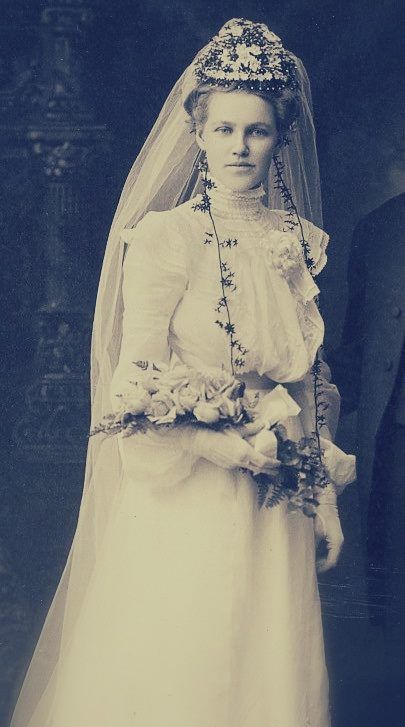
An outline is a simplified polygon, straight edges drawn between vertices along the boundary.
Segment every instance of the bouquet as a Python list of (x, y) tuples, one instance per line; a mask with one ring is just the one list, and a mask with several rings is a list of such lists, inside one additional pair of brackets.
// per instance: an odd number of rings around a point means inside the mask
[(219, 430), (253, 421), (253, 403), (245, 395), (245, 384), (221, 369), (212, 369), (206, 372), (200, 372), (182, 364), (172, 368), (162, 365), (161, 368), (142, 362), (137, 362), (137, 366), (143, 369), (143, 376), (130, 383), (127, 389), (117, 397), (120, 403), (118, 411), (105, 417), (101, 423), (90, 434), (101, 432), (108, 434), (120, 433), (127, 436), (150, 427), (159, 428), (185, 424), (204, 426)]
[(108, 415), (90, 432), (91, 436), (98, 434), (129, 436), (149, 428), (162, 429), (186, 424), (198, 427), (207, 427), (219, 431), (229, 428), (238, 429), (244, 434), (244, 425), (259, 421), (261, 427), (258, 433), (246, 438), (257, 450), (278, 460), (280, 464), (276, 475), (261, 474), (252, 475), (257, 485), (259, 506), (272, 507), (287, 498), (289, 509), (300, 510), (311, 517), (315, 514), (317, 502), (316, 495), (329, 481), (317, 438), (313, 435), (296, 442), (288, 438), (287, 431), (282, 422), (299, 414), (300, 408), (283, 386), (279, 385), (261, 397), (258, 392), (246, 391), (245, 384), (223, 370), (212, 369), (203, 373), (182, 364), (173, 368), (138, 362), (138, 366), (143, 369), (142, 377), (128, 384), (128, 388), (117, 397), (120, 403), (118, 411)]

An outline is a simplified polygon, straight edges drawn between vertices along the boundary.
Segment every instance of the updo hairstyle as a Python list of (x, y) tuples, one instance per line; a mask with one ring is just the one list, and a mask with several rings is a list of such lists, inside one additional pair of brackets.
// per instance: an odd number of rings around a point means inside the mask
[(278, 135), (281, 144), (285, 141), (299, 115), (299, 92), (286, 88), (278, 92), (262, 91), (251, 89), (248, 84), (244, 85), (235, 82), (226, 86), (216, 86), (208, 84), (202, 84), (196, 87), (186, 98), (183, 105), (189, 117), (190, 127), (193, 132), (202, 127), (205, 123), (208, 117), (209, 100), (211, 95), (217, 91), (229, 92), (236, 91), (245, 91), (264, 99), (272, 104), (275, 112)]

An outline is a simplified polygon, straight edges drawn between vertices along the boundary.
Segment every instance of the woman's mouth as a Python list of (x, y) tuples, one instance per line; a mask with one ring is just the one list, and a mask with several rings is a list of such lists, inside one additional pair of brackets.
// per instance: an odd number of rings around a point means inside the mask
[(235, 171), (246, 172), (254, 168), (254, 165), (245, 163), (234, 163), (236, 164), (232, 164), (226, 165), (227, 167), (235, 170)]

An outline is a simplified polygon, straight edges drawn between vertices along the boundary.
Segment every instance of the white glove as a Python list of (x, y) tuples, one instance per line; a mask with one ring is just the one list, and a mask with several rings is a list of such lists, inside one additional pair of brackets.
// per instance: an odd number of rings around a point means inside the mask
[(183, 426), (165, 430), (149, 429), (118, 439), (125, 471), (135, 481), (152, 482), (155, 487), (172, 487), (190, 474), (196, 458), (204, 458), (223, 468), (229, 469), (241, 467), (251, 470), (255, 474), (262, 472), (274, 475), (278, 462), (257, 451), (238, 434), (229, 430), (222, 432), (188, 426)]
[(319, 503), (316, 509), (316, 515), (314, 521), (314, 528), (317, 545), (322, 542), (326, 544), (327, 556), (322, 556), (317, 558), (317, 569), (318, 573), (322, 573), (336, 566), (340, 555), (344, 540), (343, 533), (341, 527), (337, 504), (337, 494), (333, 485), (329, 484), (321, 493), (317, 498)]
[(262, 472), (270, 474), (274, 474), (275, 470), (279, 464), (276, 460), (257, 451), (246, 441), (238, 434), (232, 431), (228, 430), (221, 432), (205, 429), (196, 429), (191, 439), (185, 440), (191, 448), (194, 454), (198, 456), (206, 459), (223, 468), (230, 469), (239, 467), (249, 469), (255, 474)]

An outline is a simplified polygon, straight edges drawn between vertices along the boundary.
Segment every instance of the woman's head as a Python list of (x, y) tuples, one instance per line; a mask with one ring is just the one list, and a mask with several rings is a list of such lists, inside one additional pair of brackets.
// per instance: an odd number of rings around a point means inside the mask
[(239, 191), (250, 189), (256, 186), (266, 179), (273, 155), (278, 146), (282, 144), (286, 134), (297, 117), (298, 109), (297, 93), (287, 89), (277, 94), (260, 91), (254, 91), (236, 85), (225, 88), (203, 85), (195, 89), (187, 98), (184, 104), (196, 136), (196, 142), (206, 154), (210, 173), (227, 187)]
[[(283, 143), (285, 136), (298, 114), (300, 89), (297, 72), (296, 58), (282, 44), (281, 39), (265, 25), (242, 18), (234, 18), (227, 22), (203, 49), (197, 55), (190, 67), (186, 83), (188, 90), (184, 103), (185, 109), (189, 114), (198, 144), (206, 153), (211, 174), (227, 185), (242, 190), (256, 185), (265, 180), (275, 149)], [(239, 157), (246, 166), (238, 168), (234, 166)]]

